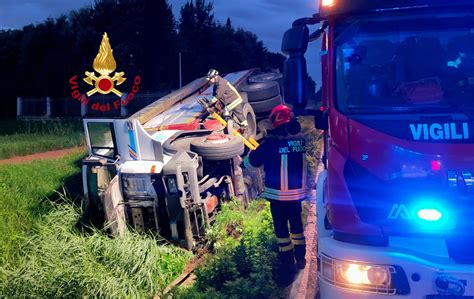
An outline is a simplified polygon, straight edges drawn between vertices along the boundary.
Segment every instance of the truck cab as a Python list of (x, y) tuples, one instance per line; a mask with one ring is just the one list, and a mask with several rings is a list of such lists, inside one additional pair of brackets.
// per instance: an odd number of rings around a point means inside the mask
[[(474, 9), (472, 1), (384, 1), (322, 0), (319, 13), (294, 23), (292, 31), (304, 32), (308, 25), (321, 24), (321, 28), (306, 36), (306, 40), (322, 38), (321, 58), (323, 85), (321, 110), (312, 112), (316, 115), (316, 126), (324, 131), (324, 170), (320, 173), (317, 184), (318, 269), (321, 298), (474, 298), (474, 255), (471, 247), (474, 242), (473, 218), (474, 204)], [(304, 40), (304, 35), (287, 32), (283, 44), (291, 42)]]

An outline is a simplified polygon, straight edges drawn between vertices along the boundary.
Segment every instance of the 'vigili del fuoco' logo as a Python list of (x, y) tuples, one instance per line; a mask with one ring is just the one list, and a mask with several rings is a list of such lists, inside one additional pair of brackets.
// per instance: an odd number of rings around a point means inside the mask
[(77, 80), (77, 76), (75, 75), (69, 79), (70, 86), (72, 91), (71, 96), (82, 104), (87, 106), (90, 101), (90, 97), (95, 94), (98, 93), (105, 95), (112, 93), (121, 99), (115, 99), (112, 103), (106, 103), (102, 104), (98, 102), (89, 104), (92, 109), (93, 110), (102, 111), (102, 112), (119, 109), (120, 106), (126, 106), (134, 98), (136, 93), (139, 91), (141, 79), (139, 75), (134, 77), (132, 90), (127, 95), (126, 97), (122, 97), (122, 93), (117, 87), (127, 80), (124, 72), (115, 72), (117, 65), (113, 55), (113, 51), (111, 47), (107, 33), (104, 33), (99, 49), (99, 51), (93, 62), (93, 72), (86, 71), (84, 81), (94, 88), (86, 92), (86, 95), (80, 93)]

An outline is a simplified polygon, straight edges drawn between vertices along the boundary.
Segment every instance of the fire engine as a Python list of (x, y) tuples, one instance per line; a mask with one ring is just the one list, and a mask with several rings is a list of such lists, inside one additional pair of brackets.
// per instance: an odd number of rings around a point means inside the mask
[[(306, 103), (303, 86), (306, 79), (306, 64), (304, 56), (310, 41), (321, 39), (322, 95), (321, 109), (314, 111), (316, 128), (324, 130), (323, 170), (317, 179), (317, 220), (318, 280), (321, 298), (420, 298), (433, 299), (456, 298), (474, 298), (474, 205), (474, 3), (469, 0), (321, 0), (319, 13), (295, 21), (283, 38), (282, 49), (289, 57), (285, 64), (285, 98), (303, 114)], [(318, 24), (319, 28), (310, 34), (308, 26)]]

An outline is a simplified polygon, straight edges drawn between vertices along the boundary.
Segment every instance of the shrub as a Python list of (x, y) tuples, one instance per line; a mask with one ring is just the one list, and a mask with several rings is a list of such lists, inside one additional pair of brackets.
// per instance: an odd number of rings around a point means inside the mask
[(196, 282), (191, 288), (175, 290), (173, 295), (179, 298), (276, 298), (280, 296), (280, 290), (272, 279), (272, 272), (276, 262), (276, 241), (274, 236), (269, 204), (261, 199), (252, 203), (244, 214), (241, 206), (235, 202), (231, 202), (223, 206), (222, 210), (210, 232), (210, 239), (213, 245), (214, 255), (210, 255), (202, 266), (196, 270)]

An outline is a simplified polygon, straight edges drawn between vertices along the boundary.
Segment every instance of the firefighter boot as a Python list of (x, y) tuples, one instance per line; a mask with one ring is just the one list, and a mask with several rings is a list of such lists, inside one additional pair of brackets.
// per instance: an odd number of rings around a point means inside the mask
[(306, 249), (305, 238), (303, 233), (299, 233), (297, 234), (291, 233), (290, 235), (292, 242), (293, 246), (294, 244), (295, 257), (298, 269), (304, 269), (306, 264), (305, 256), (306, 254)]
[(285, 287), (291, 284), (294, 280), (296, 272), (297, 271), (295, 265), (293, 249), (291, 250), (278, 253), (278, 266), (276, 275), (275, 280), (280, 287)]
[(304, 269), (306, 264), (305, 255), (305, 245), (295, 245), (295, 254), (296, 262), (298, 269)]

